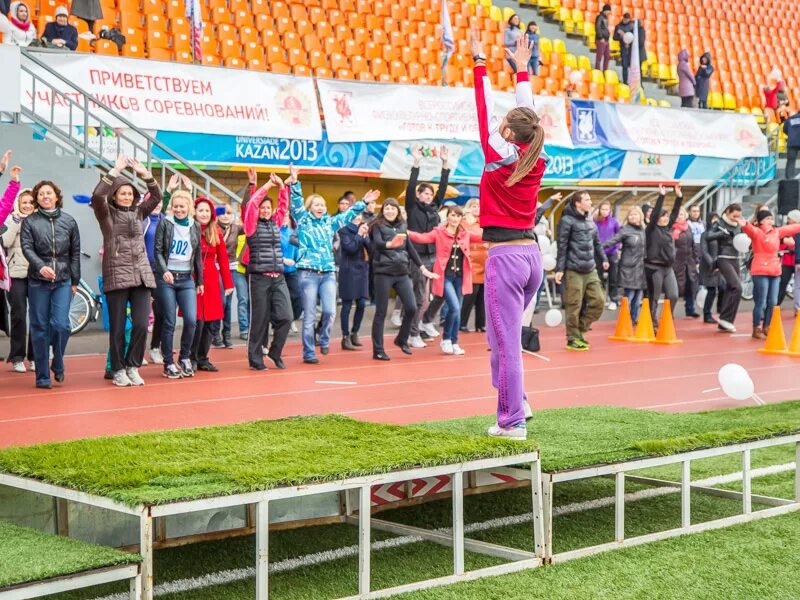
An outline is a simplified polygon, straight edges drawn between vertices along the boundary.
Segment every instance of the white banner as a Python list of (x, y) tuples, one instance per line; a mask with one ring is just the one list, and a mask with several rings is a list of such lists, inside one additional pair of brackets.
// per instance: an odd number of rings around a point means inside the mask
[(19, 112), (20, 108), (20, 47), (10, 44), (0, 44), (0, 81), (4, 82), (0, 88), (0, 111), (4, 112), (15, 113)]
[[(423, 139), (477, 141), (479, 137), (474, 91), (469, 88), (377, 84), (332, 80), (317, 80), (329, 141), (343, 142)], [(545, 129), (547, 144), (573, 147), (567, 126), (564, 99), (560, 97), (535, 96), (536, 111)], [(493, 91), (496, 115), (503, 116), (515, 105), (514, 94)]]
[[(242, 70), (214, 68), (157, 61), (88, 55), (63, 55), (39, 53), (36, 57), (139, 128), (198, 133), (284, 137), (319, 140), (321, 136), (321, 123), (312, 79)], [(34, 100), (32, 78), (24, 73), (20, 94), (23, 105), (32, 108), (35, 99), (35, 112), (49, 118), (52, 104), (57, 125), (81, 124), (84, 116), (73, 109), (71, 116), (68, 103), (58, 95), (54, 98), (45, 86), (38, 84)], [(39, 74), (60, 90), (66, 87), (42, 69)], [(82, 95), (76, 92), (67, 95), (82, 103)], [(113, 126), (122, 126), (121, 122), (109, 124)]]

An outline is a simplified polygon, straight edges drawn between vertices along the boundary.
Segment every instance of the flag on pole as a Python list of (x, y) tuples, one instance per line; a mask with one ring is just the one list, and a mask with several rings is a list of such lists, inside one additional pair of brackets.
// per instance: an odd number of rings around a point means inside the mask
[(444, 56), (441, 68), (442, 80), (442, 85), (447, 85), (446, 80), (446, 67), (450, 57), (454, 53), (455, 45), (454, 36), (450, 19), (447, 0), (440, 0), (442, 9), (441, 13), (442, 35), (442, 40), (444, 51)]
[(195, 61), (202, 62), (202, 58), (201, 39), (203, 26), (200, 0), (185, 0), (185, 10), (186, 18), (191, 22), (192, 46), (193, 57)]
[(636, 104), (640, 103), (643, 92), (641, 84), (641, 59), (639, 49), (639, 20), (634, 20), (634, 40), (632, 44), (631, 55), (631, 62), (628, 82), (631, 94), (631, 102)]

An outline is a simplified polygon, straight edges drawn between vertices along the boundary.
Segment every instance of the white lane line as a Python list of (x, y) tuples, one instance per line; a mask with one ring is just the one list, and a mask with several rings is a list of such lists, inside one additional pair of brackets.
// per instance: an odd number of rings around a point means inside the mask
[(526, 350), (523, 350), (522, 352), (530, 355), (550, 363), (551, 359), (545, 356), (538, 353), (530, 352)]
[[(159, 584), (154, 589), (154, 596), (183, 593), (208, 587), (223, 585), (255, 577), (255, 568), (249, 567), (221, 571), (192, 578), (176, 580)], [(346, 547), (309, 554), (269, 564), (269, 573), (279, 573), (358, 556), (359, 552), (358, 544)], [(467, 524), (464, 529), (466, 534), (530, 523), (533, 518), (532, 513), (497, 518), (478, 523)], [(595, 509), (613, 506), (616, 498), (612, 496), (553, 508), (553, 516), (562, 516)], [(637, 492), (625, 494), (625, 503), (668, 495), (680, 491), (679, 487), (648, 488)], [(394, 548), (424, 541), (420, 536), (401, 536), (377, 542), (371, 544), (371, 550)], [(742, 480), (742, 473), (738, 472), (691, 482), (692, 484), (708, 487)], [(751, 477), (765, 476), (795, 470), (795, 462), (751, 470)], [(128, 600), (128, 594), (111, 594), (93, 600)], [(433, 530), (438, 533), (450, 534), (450, 527)]]
[(710, 388), (702, 391), (701, 393), (706, 394), (704, 393), (709, 393), (717, 391), (720, 391), (721, 389), (720, 387), (716, 387), (714, 388)]
[(315, 384), (320, 384), (341, 385), (357, 385), (357, 382), (353, 381), (342, 381), (324, 380), (315, 381)]

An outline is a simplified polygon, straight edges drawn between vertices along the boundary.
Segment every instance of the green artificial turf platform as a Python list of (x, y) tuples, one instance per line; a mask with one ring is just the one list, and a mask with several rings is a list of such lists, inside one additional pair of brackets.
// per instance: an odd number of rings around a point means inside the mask
[[(764, 406), (737, 408), (694, 413), (671, 413), (603, 406), (595, 406), (535, 411), (533, 420), (528, 423), (529, 436), (535, 437), (539, 449), (542, 470), (549, 473), (652, 456), (669, 455), (705, 448), (732, 444), (800, 432), (800, 401), (792, 401)], [(484, 436), (487, 427), (494, 422), (494, 416), (486, 416), (425, 423), (420, 425), (433, 431), (445, 431)]]
[(4, 521), (0, 521), (0, 591), (5, 587), (93, 570), (113, 566), (140, 562), (140, 556), (86, 543), (73, 539), (47, 534), (31, 529), (16, 526)]
[(421, 428), (368, 423), (336, 415), (327, 415), (245, 423), (235, 425), (178, 430), (99, 438), (0, 450), (0, 471), (30, 478), (112, 499), (130, 506), (151, 505), (266, 490), (283, 486), (305, 485), (416, 468), (452, 464), (481, 459), (520, 455), (536, 449), (535, 442), (524, 443), (454, 432), (425, 430)]

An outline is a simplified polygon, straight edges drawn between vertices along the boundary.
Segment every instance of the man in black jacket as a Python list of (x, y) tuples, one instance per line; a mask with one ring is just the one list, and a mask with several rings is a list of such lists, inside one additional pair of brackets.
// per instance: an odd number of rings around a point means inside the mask
[(611, 7), (608, 3), (602, 6), (602, 11), (597, 15), (595, 23), (595, 30), (596, 54), (595, 69), (603, 71), (609, 69), (610, 59), (610, 47), (609, 43), (610, 35), (609, 17), (611, 13)]
[[(443, 163), (438, 190), (435, 194), (432, 186), (427, 183), (417, 184), (420, 166), (423, 156), (420, 146), (415, 145), (411, 151), (414, 161), (406, 191), (405, 204), (408, 230), (426, 234), (440, 224), (438, 211), (445, 196), (449, 178), (448, 157), (448, 146), (442, 145), (439, 151), (439, 157)], [(432, 323), (441, 304), (437, 303), (429, 305), (429, 281), (416, 266), (412, 265), (410, 271), (418, 313), (412, 324), (408, 345), (414, 348), (426, 347), (420, 335), (423, 332), (431, 338), (439, 334)], [(436, 255), (435, 244), (413, 244), (423, 264), (428, 270), (433, 270)]]
[[(566, 350), (585, 351), (590, 347), (585, 338), (585, 334), (593, 323), (600, 318), (604, 310), (605, 300), (602, 284), (597, 273), (596, 264), (601, 263), (605, 271), (610, 266), (599, 239), (597, 230), (591, 218), (592, 206), (591, 196), (586, 192), (578, 192), (572, 198), (562, 214), (557, 230), (558, 254), (555, 281), (560, 286), (563, 277), (565, 284), (563, 295), (565, 305), (567, 336)], [(585, 305), (585, 312), (581, 310)]]
[(783, 132), (788, 136), (787, 145), (787, 158), (785, 179), (794, 179), (796, 174), (796, 161), (798, 153), (800, 150), (800, 112), (798, 112), (787, 119), (783, 124)]
[(628, 84), (629, 70), (631, 65), (632, 55), (632, 43), (626, 43), (624, 38), (627, 33), (634, 33), (635, 24), (631, 19), (630, 13), (624, 13), (621, 22), (617, 24), (614, 30), (613, 39), (619, 42), (620, 46), (620, 58), (622, 66), (622, 75), (623, 83)]

